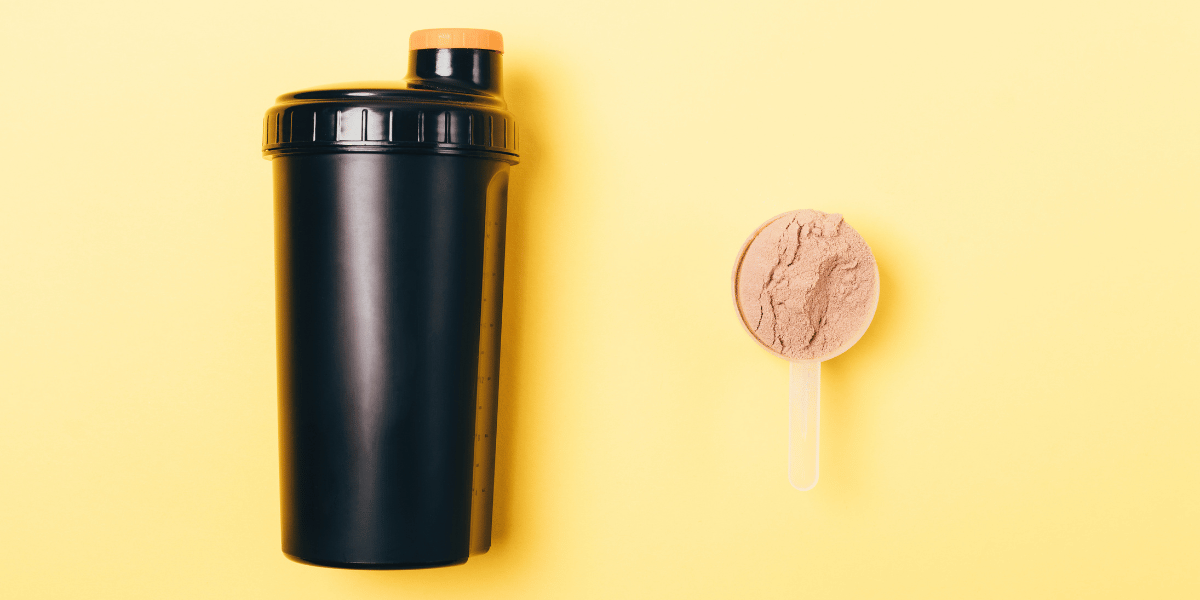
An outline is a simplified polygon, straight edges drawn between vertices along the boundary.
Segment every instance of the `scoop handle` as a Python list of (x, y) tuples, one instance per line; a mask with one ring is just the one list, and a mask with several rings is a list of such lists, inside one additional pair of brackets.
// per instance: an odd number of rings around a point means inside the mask
[(797, 361), (790, 364), (789, 405), (789, 453), (788, 470), (789, 480), (796, 489), (802, 491), (811, 490), (817, 484), (819, 464), (820, 371), (820, 361)]

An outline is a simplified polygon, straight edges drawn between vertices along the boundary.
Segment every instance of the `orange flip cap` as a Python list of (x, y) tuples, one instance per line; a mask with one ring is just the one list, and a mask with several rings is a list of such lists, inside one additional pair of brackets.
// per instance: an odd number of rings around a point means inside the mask
[(439, 28), (414, 31), (410, 36), (409, 51), (439, 48), (465, 48), (491, 50), (503, 53), (503, 42), (502, 35), (497, 31), (482, 29), (458, 28)]

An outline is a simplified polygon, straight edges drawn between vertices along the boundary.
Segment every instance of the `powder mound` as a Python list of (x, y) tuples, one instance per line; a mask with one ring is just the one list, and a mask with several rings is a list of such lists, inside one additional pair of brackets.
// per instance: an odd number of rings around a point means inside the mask
[(735, 271), (735, 298), (744, 323), (759, 342), (791, 360), (811, 360), (828, 358), (842, 351), (862, 334), (873, 315), (878, 283), (875, 260), (865, 241), (840, 215), (810, 210), (798, 210), (781, 215), (770, 222), (748, 243)]

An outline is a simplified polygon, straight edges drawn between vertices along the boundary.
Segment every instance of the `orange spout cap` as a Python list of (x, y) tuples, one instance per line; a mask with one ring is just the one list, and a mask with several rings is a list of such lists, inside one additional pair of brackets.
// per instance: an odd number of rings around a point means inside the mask
[(414, 31), (410, 36), (409, 47), (410, 51), (441, 48), (464, 48), (490, 50), (503, 53), (503, 42), (502, 35), (497, 31), (482, 29), (458, 28), (437, 28)]

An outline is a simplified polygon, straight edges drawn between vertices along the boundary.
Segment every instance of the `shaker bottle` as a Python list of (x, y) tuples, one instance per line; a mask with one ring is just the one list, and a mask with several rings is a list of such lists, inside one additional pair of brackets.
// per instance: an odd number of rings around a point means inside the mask
[(459, 564), (490, 547), (506, 198), (510, 166), (517, 163), (517, 129), (501, 95), (502, 36), (496, 32), (469, 28), (415, 31), (410, 40), (408, 74), (402, 83), (319, 88), (283, 95), (265, 116), (263, 154), (273, 163), (276, 224), (277, 317), (283, 552), (298, 563), (361, 569), (409, 569)]

